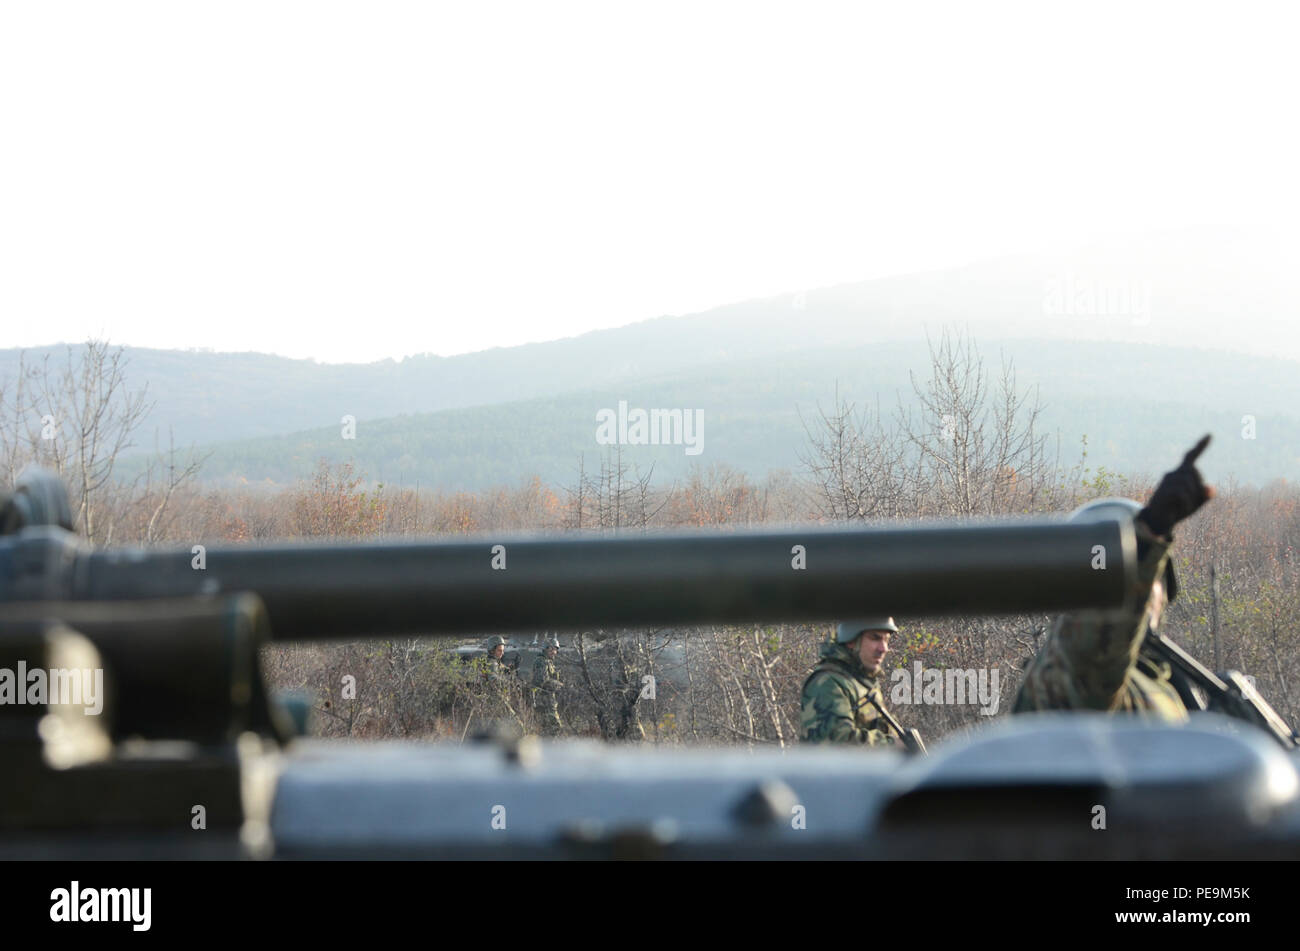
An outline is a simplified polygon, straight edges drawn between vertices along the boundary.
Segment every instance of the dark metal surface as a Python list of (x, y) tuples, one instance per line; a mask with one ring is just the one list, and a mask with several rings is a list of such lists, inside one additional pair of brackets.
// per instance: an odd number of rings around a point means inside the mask
[(181, 739), (208, 744), (231, 742), (247, 730), (288, 738), (292, 729), (277, 717), (280, 711), (268, 704), (258, 666), (258, 648), (269, 640), (266, 614), (257, 595), (245, 593), (217, 598), (191, 598), (125, 602), (27, 603), (5, 605), (0, 620), (0, 659), (6, 645), (19, 643), (27, 631), (29, 639), (53, 619), (92, 642), (106, 671), (107, 706), (99, 718), (114, 738)]
[[(125, 549), (91, 552), (57, 529), (33, 528), (0, 540), (0, 600), (136, 600), (255, 591), (265, 602), (275, 640), (400, 633), (455, 634), (468, 632), (800, 620), (811, 621), (872, 613), (923, 615), (1037, 612), (1120, 607), (1133, 584), (1135, 542), (1131, 524), (1116, 521), (1082, 524), (1043, 521), (855, 530), (795, 529), (779, 532), (707, 532), (666, 536), (535, 538), (206, 549), (204, 569), (195, 568), (193, 551)], [(1105, 568), (1094, 567), (1104, 551)]]

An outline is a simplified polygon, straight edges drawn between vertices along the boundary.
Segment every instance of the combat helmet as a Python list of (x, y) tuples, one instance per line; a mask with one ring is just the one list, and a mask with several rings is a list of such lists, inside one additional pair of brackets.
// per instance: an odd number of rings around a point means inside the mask
[[(1144, 507), (1135, 500), (1121, 497), (1110, 497), (1091, 501), (1076, 509), (1067, 520), (1071, 522), (1080, 522), (1123, 519), (1133, 520)], [(1164, 582), (1170, 604), (1176, 599), (1178, 588), (1172, 558), (1166, 561)]]
[(486, 645), (486, 649), (490, 651), (497, 646), (506, 646), (506, 641), (502, 635), (495, 635), (489, 639)]
[(864, 631), (885, 631), (897, 633), (897, 629), (893, 617), (883, 616), (853, 620), (840, 622), (837, 627), (835, 639), (837, 643), (844, 644), (852, 642)]
[(553, 635), (542, 639), (542, 650), (544, 651), (549, 648), (554, 648), (558, 650), (560, 646), (558, 638)]

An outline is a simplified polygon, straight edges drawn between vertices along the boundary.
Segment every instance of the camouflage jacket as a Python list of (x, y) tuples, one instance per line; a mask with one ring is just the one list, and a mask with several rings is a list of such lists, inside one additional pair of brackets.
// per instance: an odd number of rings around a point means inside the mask
[(847, 647), (831, 640), (822, 645), (818, 664), (814, 668), (803, 685), (800, 730), (801, 741), (815, 743), (849, 743), (869, 745), (891, 745), (899, 742), (868, 698), (873, 697), (883, 705), (883, 696), (875, 677), (868, 674), (857, 656)]
[(553, 694), (562, 689), (564, 685), (560, 680), (555, 662), (547, 658), (544, 653), (534, 661), (531, 684), (538, 690)]
[(1146, 611), (1155, 579), (1160, 577), (1168, 560), (1172, 539), (1164, 540), (1152, 535), (1140, 521), (1135, 524), (1144, 553), (1139, 565), (1132, 612), (1123, 613), (1084, 611), (1057, 617), (1043, 646), (1029, 666), (1011, 712), (1016, 713), (1053, 710), (1082, 710), (1134, 712), (1172, 722), (1187, 720), (1187, 709), (1171, 681), (1170, 666), (1142, 649), (1148, 628)]
[(512, 680), (514, 672), (504, 659), (497, 659), (489, 654), (486, 659), (485, 679), (498, 682), (504, 686)]

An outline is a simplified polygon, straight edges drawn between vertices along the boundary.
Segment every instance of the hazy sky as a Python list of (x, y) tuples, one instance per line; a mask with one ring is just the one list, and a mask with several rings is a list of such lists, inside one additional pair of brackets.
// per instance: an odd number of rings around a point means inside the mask
[(461, 352), (563, 336), (759, 296), (944, 265), (1099, 236), (1202, 223), (1292, 220), (1298, 205), (1294, 94), (1300, 80), (1286, 7), (1115, 4), (1019, 5), (610, 4), (239, 2), (42, 2), (0, 5), (0, 347), (102, 336), (127, 345), (264, 351), (331, 361)]

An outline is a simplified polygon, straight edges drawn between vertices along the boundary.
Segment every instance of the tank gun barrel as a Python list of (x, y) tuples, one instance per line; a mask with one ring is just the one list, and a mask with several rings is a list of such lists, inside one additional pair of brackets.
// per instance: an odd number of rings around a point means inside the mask
[(1132, 526), (1119, 520), (1070, 525), (1053, 519), (1005, 523), (947, 524), (863, 529), (823, 528), (604, 537), (529, 537), (474, 540), (214, 547), (199, 554), (192, 549), (90, 549), (63, 528), (37, 524), (0, 539), (0, 601), (122, 601), (255, 592), (265, 602), (274, 640), (664, 625), (825, 620), (872, 613), (937, 616), (1120, 608), (1132, 587), (1136, 560)]

